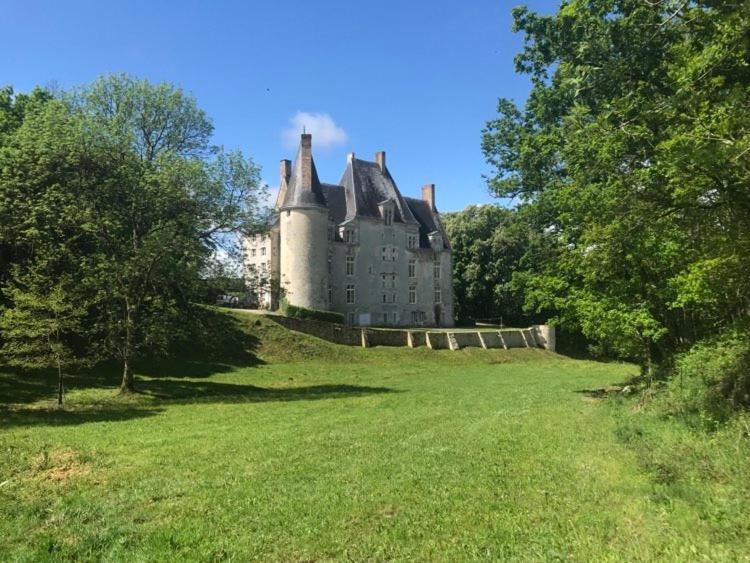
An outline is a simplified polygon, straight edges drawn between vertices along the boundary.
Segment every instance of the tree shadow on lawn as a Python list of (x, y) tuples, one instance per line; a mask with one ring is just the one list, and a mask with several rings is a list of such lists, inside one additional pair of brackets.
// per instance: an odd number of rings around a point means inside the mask
[(304, 401), (348, 398), (374, 394), (402, 392), (391, 388), (340, 384), (325, 384), (297, 387), (259, 387), (255, 385), (202, 381), (153, 379), (144, 379), (139, 382), (138, 393), (169, 403), (220, 402), (224, 403), (243, 402), (271, 402)]
[(28, 408), (0, 407), (0, 428), (7, 429), (14, 427), (49, 426), (56, 426), (77, 425), (92, 422), (118, 422), (153, 416), (163, 412), (163, 408), (148, 408), (126, 404), (118, 405), (110, 403), (106, 404), (87, 405), (82, 409), (59, 409), (52, 407)]

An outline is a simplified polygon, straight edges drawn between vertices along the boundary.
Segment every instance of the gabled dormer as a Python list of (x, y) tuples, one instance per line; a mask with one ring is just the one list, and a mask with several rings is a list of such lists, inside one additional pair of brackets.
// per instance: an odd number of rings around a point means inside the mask
[(378, 204), (378, 208), (380, 212), (381, 219), (382, 219), (385, 226), (392, 226), (395, 217), (396, 205), (394, 199), (389, 199), (382, 201)]

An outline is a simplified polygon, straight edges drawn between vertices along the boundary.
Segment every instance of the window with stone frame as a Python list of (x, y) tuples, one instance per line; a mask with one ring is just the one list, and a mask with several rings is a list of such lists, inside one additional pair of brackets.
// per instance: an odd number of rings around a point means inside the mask
[(439, 259), (434, 262), (433, 269), (434, 280), (439, 280), (441, 276), (441, 264)]
[(389, 209), (385, 209), (384, 212), (384, 222), (386, 226), (388, 226), (392, 225), (393, 219), (393, 210)]
[(409, 303), (412, 304), (416, 304), (417, 298), (417, 291), (416, 286), (413, 285), (409, 287)]
[(440, 304), (442, 300), (441, 299), (442, 295), (441, 294), (441, 288), (439, 287), (435, 287), (434, 290), (434, 301), (436, 304)]
[(353, 256), (346, 256), (345, 270), (347, 276), (353, 276), (354, 274), (355, 262), (355, 257)]
[(346, 287), (346, 303), (349, 304), (354, 304), (355, 302), (355, 288), (354, 284), (348, 284)]
[(408, 277), (411, 278), (415, 278), (416, 276), (416, 259), (410, 259), (408, 265)]

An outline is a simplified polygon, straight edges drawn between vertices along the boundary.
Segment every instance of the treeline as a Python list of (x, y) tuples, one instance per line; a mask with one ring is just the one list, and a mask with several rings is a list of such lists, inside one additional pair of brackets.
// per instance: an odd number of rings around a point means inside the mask
[(550, 317), (562, 328), (580, 331), (602, 354), (639, 361), (645, 374), (679, 374), (698, 383), (709, 395), (727, 398), (735, 405), (750, 403), (750, 350), (748, 324), (750, 309), (750, 40), (750, 10), (747, 2), (608, 0), (564, 1), (557, 13), (547, 17), (522, 8), (514, 9), (514, 29), (524, 34), (524, 47), (515, 59), (517, 71), (529, 76), (533, 86), (523, 108), (504, 98), (498, 102), (498, 117), (486, 124), (481, 146), (493, 172), (488, 181), (494, 195), (517, 202), (512, 211), (490, 207), (468, 209), (447, 222), (456, 249), (459, 310), (475, 316), (486, 310), (518, 310)]
[(236, 233), (256, 231), (264, 222), (264, 191), (256, 164), (238, 152), (211, 145), (212, 123), (193, 97), (170, 84), (155, 84), (120, 75), (102, 78), (87, 86), (63, 93), (37, 89), (28, 94), (16, 94), (10, 86), (0, 90), (0, 338), (2, 362), (25, 367), (55, 367), (61, 376), (68, 368), (114, 358), (123, 364), (122, 391), (134, 389), (133, 364), (140, 355), (165, 352), (200, 321), (193, 303), (206, 291), (206, 278), (216, 264), (214, 251)]

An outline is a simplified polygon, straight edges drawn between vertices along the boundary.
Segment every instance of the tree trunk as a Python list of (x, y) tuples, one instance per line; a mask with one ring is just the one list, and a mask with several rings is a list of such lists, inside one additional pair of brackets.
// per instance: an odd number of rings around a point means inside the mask
[(64, 405), (63, 400), (63, 374), (61, 366), (61, 363), (58, 358), (57, 362), (58, 374), (58, 398), (57, 402), (58, 408), (62, 409)]
[(132, 368), (134, 352), (133, 329), (133, 318), (131, 309), (127, 300), (126, 301), (125, 328), (125, 339), (122, 353), (124, 367), (123, 372), (123, 376), (120, 388), (120, 393), (131, 393), (135, 391), (134, 378), (134, 374)]
[(134, 378), (134, 374), (132, 370), (132, 361), (130, 357), (126, 357), (124, 360), (123, 376), (120, 388), (120, 393), (131, 393), (135, 391)]

